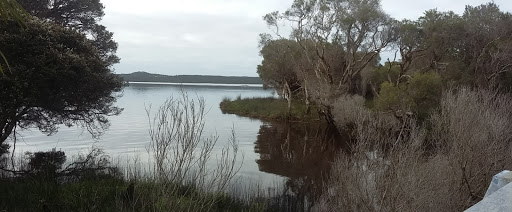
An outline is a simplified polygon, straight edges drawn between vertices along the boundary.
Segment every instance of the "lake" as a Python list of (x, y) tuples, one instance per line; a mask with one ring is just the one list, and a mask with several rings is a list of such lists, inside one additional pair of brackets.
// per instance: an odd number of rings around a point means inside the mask
[(153, 110), (160, 106), (170, 96), (179, 97), (181, 89), (193, 98), (199, 96), (205, 99), (207, 111), (204, 135), (218, 135), (219, 139), (213, 154), (219, 153), (230, 137), (232, 128), (234, 128), (239, 145), (240, 151), (244, 153), (243, 165), (239, 173), (242, 178), (265, 187), (276, 187), (276, 185), (284, 185), (285, 192), (306, 196), (309, 191), (318, 189), (320, 185), (316, 182), (328, 172), (329, 162), (333, 160), (337, 150), (335, 133), (329, 132), (328, 128), (316, 124), (294, 123), (270, 123), (230, 114), (223, 114), (219, 108), (219, 104), (223, 98), (269, 97), (275, 95), (271, 90), (265, 90), (260, 86), (206, 85), (193, 84), (181, 85), (165, 83), (133, 83), (124, 89), (122, 97), (118, 99), (116, 105), (124, 109), (121, 115), (110, 117), (111, 126), (99, 140), (95, 141), (87, 131), (76, 127), (60, 127), (58, 133), (51, 136), (47, 136), (34, 129), (19, 132), (16, 153), (22, 153), (28, 151), (44, 151), (54, 149), (65, 151), (68, 156), (80, 153), (85, 153), (93, 147), (98, 147), (102, 149), (113, 158), (137, 158), (143, 162), (151, 157), (148, 153), (147, 148), (150, 142), (148, 120), (146, 109), (151, 105)]

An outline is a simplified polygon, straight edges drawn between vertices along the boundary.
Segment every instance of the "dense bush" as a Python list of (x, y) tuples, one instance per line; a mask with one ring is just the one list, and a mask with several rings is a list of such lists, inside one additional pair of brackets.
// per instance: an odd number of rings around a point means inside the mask
[(410, 118), (390, 122), (388, 117), (362, 109), (358, 114), (352, 134), (357, 141), (351, 148), (351, 153), (341, 153), (334, 164), (321, 204), (316, 205), (316, 210), (323, 211), (462, 211), (481, 200), (493, 175), (503, 170), (512, 168), (511, 146), (512, 130), (512, 97), (508, 95), (499, 95), (489, 90), (472, 90), (465, 88), (446, 90), (440, 102), (440, 110), (432, 115), (428, 122), (420, 126), (416, 125), (417, 120)]
[(403, 116), (403, 113), (410, 112), (418, 116), (418, 118), (422, 120), (428, 117), (432, 110), (438, 107), (442, 91), (443, 86), (441, 78), (436, 72), (423, 73), (425, 74), (415, 73), (407, 82), (396, 85), (389, 82), (382, 83), (379, 97), (375, 101), (375, 108), (381, 111), (391, 111), (395, 113), (399, 116)]

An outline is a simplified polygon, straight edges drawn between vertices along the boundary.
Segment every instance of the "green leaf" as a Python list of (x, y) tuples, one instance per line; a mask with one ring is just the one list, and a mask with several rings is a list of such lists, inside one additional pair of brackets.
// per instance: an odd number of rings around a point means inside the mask
[(5, 21), (9, 19), (13, 19), (15, 21), (22, 27), (26, 27), (26, 18), (31, 16), (14, 0), (0, 0), (0, 19), (4, 20)]
[[(8, 62), (6, 58), (2, 52), (0, 50), (0, 55), (4, 61), (7, 67), (7, 70), (10, 71), (10, 67)], [(1, 64), (0, 65), (0, 71), (2, 75), (5, 75), (5, 73)]]

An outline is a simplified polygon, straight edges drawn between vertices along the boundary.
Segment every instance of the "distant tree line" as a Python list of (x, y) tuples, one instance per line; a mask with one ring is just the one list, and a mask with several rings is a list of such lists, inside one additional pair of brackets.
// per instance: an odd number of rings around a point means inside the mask
[[(264, 19), (275, 34), (261, 34), (260, 42), (262, 62), (258, 67), (258, 73), (266, 86), (275, 88), (281, 96), (289, 100), (302, 99), (307, 104), (314, 102), (320, 106), (322, 112), (329, 122), (333, 120), (331, 109), (334, 102), (346, 95), (360, 95), (373, 102), (376, 109), (394, 113), (398, 118), (407, 114), (414, 114), (421, 118), (427, 116), (430, 110), (438, 105), (443, 88), (461, 85), (477, 88), (492, 88), (504, 92), (510, 91), (512, 84), (512, 15), (499, 9), (495, 3), (489, 3), (478, 6), (467, 6), (463, 14), (459, 15), (451, 11), (445, 12), (434, 9), (428, 10), (417, 20), (395, 20), (383, 11), (378, 0), (359, 1), (355, 0), (331, 1), (319, 0), (295, 0), (290, 8), (284, 12), (273, 12), (266, 15)], [(282, 22), (291, 23), (292, 32), (289, 38), (280, 34)], [(395, 53), (395, 58), (379, 64), (382, 51), (391, 51)]]
[(130, 74), (119, 74), (125, 81), (130, 82), (156, 82), (179, 83), (205, 83), (228, 84), (263, 84), (261, 78), (257, 77), (230, 76), (219, 76), (197, 75), (181, 75), (171, 76), (167, 75), (155, 74), (144, 72), (135, 72)]

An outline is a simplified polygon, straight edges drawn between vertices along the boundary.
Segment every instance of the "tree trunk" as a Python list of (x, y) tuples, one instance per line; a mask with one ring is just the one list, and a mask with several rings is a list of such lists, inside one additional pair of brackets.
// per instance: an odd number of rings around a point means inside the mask
[(16, 122), (12, 121), (5, 120), (4, 122), (3, 120), (2, 126), (3, 126), (0, 130), (0, 145), (4, 143), (9, 137), (13, 130), (16, 125)]
[(290, 87), (288, 83), (289, 82), (285, 82), (285, 86), (287, 94), (286, 96), (287, 96), (288, 107), (287, 112), (287, 117), (288, 115), (287, 119), (289, 120), (291, 116), (291, 109), (292, 95)]
[(306, 110), (306, 114), (310, 114), (311, 111), (309, 98), (309, 93), (307, 87), (307, 82), (305, 78), (304, 82), (304, 86), (303, 84), (304, 88), (305, 98)]

